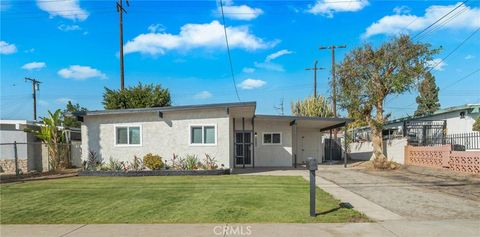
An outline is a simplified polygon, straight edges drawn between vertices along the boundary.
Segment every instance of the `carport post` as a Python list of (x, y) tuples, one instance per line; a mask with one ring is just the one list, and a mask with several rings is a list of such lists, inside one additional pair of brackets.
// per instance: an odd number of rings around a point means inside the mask
[(17, 143), (18, 142), (14, 141), (14, 152), (15, 166), (15, 170), (16, 176), (19, 176), (18, 160), (18, 158)]
[(329, 157), (330, 165), (333, 159), (333, 146), (332, 133), (332, 129), (330, 129), (329, 132)]

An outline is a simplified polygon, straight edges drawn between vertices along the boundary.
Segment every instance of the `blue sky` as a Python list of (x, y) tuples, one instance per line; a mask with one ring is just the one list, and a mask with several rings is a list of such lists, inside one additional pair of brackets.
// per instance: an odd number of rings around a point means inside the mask
[[(313, 60), (319, 60), (319, 66), (328, 68), (318, 73), (318, 93), (329, 96), (328, 80), (330, 73), (330, 51), (318, 51), (319, 45), (346, 44), (348, 48), (335, 51), (338, 64), (346, 52), (366, 42), (378, 45), (401, 32), (415, 35), (460, 3), (456, 1), (329, 0), (325, 1), (224, 1), (226, 21), (236, 82), (241, 101), (257, 101), (257, 113), (278, 114), (274, 107), (284, 100), (286, 114), (290, 114), (290, 102), (313, 94), (313, 73), (303, 69), (313, 66)], [(119, 42), (118, 15), (113, 1), (46, 0), (42, 1), (7, 1), (1, 0), (1, 15), (0, 55), (1, 59), (0, 118), (5, 119), (32, 119), (31, 84), (24, 82), (23, 77), (32, 77), (42, 81), (38, 95), (38, 112), (41, 117), (46, 111), (64, 107), (69, 99), (91, 110), (103, 108), (101, 103), (104, 87), (119, 89)], [(124, 19), (125, 77), (127, 86), (143, 83), (159, 83), (170, 89), (174, 105), (232, 102), (237, 101), (230, 71), (223, 33), (223, 25), (216, 1), (147, 1), (131, 0)], [(437, 79), (442, 107), (471, 103), (480, 103), (480, 33), (477, 33), (432, 71)], [(420, 35), (416, 40), (429, 43), (436, 47), (443, 47), (443, 51), (435, 57), (439, 60), (444, 57), (480, 26), (480, 2), (470, 0), (433, 29)], [(396, 117), (412, 114), (416, 107), (416, 91), (387, 99), (386, 110)]]

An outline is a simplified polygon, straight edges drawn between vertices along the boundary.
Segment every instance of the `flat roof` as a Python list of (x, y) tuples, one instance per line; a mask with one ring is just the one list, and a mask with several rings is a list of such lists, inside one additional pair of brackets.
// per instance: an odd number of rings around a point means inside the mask
[(146, 108), (126, 109), (104, 110), (84, 111), (71, 114), (77, 116), (99, 115), (120, 114), (137, 113), (160, 112), (187, 110), (218, 108), (242, 107), (256, 107), (256, 102), (238, 102), (228, 103), (206, 104), (192, 105), (174, 106), (156, 107)]
[(292, 124), (296, 124), (298, 128), (317, 128), (323, 131), (331, 129), (345, 126), (349, 123), (353, 121), (352, 119), (344, 118), (337, 118), (315, 117), (298, 116), (278, 115), (255, 115), (255, 119), (278, 120), (284, 120), (288, 121)]

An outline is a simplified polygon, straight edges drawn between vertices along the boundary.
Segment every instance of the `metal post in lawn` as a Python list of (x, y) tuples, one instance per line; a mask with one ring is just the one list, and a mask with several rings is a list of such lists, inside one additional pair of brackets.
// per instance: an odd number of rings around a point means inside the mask
[(315, 172), (318, 168), (318, 166), (317, 159), (310, 157), (308, 158), (307, 159), (307, 167), (309, 171), (310, 175), (310, 216), (315, 218), (316, 214), (316, 209), (315, 211), (316, 203), (316, 192)]
[(18, 158), (17, 143), (18, 142), (14, 141), (14, 150), (15, 166), (15, 170), (16, 176), (19, 176), (18, 162)]

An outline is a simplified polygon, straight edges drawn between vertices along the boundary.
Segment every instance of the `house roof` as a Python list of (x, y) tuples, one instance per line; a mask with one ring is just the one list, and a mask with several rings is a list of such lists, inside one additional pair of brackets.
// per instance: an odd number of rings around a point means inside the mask
[(146, 108), (126, 109), (104, 110), (84, 111), (80, 112), (72, 113), (73, 116), (78, 116), (101, 115), (121, 114), (136, 113), (161, 112), (176, 111), (186, 110), (205, 109), (223, 108), (242, 107), (256, 107), (256, 102), (235, 102), (233, 103), (228, 103), (206, 104), (194, 105), (174, 106), (158, 107)]
[(444, 108), (445, 109), (440, 109), (431, 114), (422, 116), (409, 116), (396, 119), (392, 120), (387, 123), (388, 124), (396, 123), (405, 121), (418, 119), (422, 119), (434, 116), (458, 111), (469, 110), (470, 113), (480, 113), (480, 104), (464, 104), (466, 105), (462, 105)]
[(285, 120), (290, 121), (291, 125), (292, 124), (296, 123), (299, 128), (318, 128), (322, 130), (327, 130), (331, 128), (335, 128), (344, 126), (349, 123), (353, 121), (352, 119), (344, 118), (334, 118), (316, 117), (296, 116), (274, 115), (255, 115), (256, 120), (268, 119), (269, 120)]

